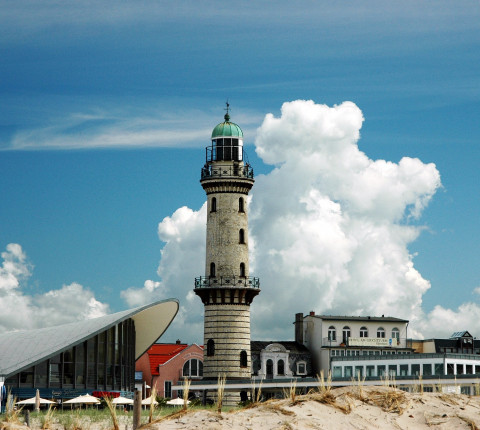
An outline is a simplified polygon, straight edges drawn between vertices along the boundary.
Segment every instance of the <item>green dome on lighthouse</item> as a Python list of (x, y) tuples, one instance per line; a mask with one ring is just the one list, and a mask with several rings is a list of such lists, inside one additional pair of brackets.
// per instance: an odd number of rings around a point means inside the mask
[(243, 138), (243, 133), (241, 129), (237, 124), (230, 122), (230, 118), (228, 110), (224, 117), (225, 121), (217, 125), (213, 130), (211, 136), (212, 139), (218, 137), (234, 137)]

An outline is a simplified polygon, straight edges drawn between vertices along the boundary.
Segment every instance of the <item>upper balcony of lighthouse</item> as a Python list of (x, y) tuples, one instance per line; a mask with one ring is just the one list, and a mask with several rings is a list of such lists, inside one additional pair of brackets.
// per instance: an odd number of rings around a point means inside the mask
[(240, 127), (236, 124), (230, 121), (230, 116), (228, 112), (228, 103), (227, 106), (227, 112), (224, 117), (224, 121), (216, 126), (213, 130), (211, 136), (211, 145), (206, 148), (206, 161), (201, 173), (201, 180), (221, 178), (243, 178), (253, 180), (254, 175), (253, 169), (249, 164), (244, 162), (243, 139), (243, 133)]

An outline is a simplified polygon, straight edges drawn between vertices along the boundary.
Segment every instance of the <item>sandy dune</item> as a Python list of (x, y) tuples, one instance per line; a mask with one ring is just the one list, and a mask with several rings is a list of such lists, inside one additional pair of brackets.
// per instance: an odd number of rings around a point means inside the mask
[[(211, 410), (193, 410), (181, 411), (150, 424), (141, 427), (146, 430), (185, 429), (273, 430), (286, 429), (436, 429), (480, 429), (480, 397), (471, 397), (462, 395), (435, 393), (411, 394), (389, 387), (347, 387), (281, 400), (274, 400), (262, 403), (240, 410), (218, 413)], [(111, 420), (105, 422), (82, 422), (76, 430), (108, 430), (113, 428)], [(132, 430), (132, 420), (128, 416), (119, 416), (120, 430)], [(0, 429), (25, 430), (25, 426), (0, 423)], [(65, 428), (54, 423), (50, 430), (62, 430)]]
[(290, 399), (270, 401), (241, 411), (219, 414), (208, 411), (188, 412), (175, 418), (166, 419), (148, 426), (154, 429), (230, 429), (234, 430), (259, 429), (263, 430), (276, 429), (422, 429), (480, 429), (480, 398), (461, 395), (434, 393), (412, 394), (384, 387), (367, 387), (360, 389), (334, 389), (327, 395), (316, 394), (297, 397), (294, 402)]

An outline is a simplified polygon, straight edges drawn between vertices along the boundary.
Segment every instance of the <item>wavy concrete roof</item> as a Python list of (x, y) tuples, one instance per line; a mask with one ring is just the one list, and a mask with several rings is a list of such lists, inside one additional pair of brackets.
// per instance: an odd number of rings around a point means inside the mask
[(59, 326), (25, 331), (17, 331), (0, 334), (0, 377), (6, 377), (45, 360), (62, 352), (129, 318), (134, 319), (136, 332), (135, 359), (139, 358), (166, 330), (178, 312), (179, 305), (177, 299), (168, 299), (128, 310), (92, 319), (79, 321)]

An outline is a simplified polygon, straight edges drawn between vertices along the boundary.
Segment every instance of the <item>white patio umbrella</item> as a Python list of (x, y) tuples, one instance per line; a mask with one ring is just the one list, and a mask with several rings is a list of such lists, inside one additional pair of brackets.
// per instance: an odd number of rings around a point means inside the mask
[(159, 403), (154, 399), (153, 398), (152, 396), (151, 396), (147, 398), (143, 400), (142, 400), (141, 404), (144, 405), (150, 405), (152, 402), (153, 399), (153, 404), (156, 405)]
[(118, 397), (117, 397), (112, 400), (112, 404), (123, 404), (121, 405), (129, 404), (133, 404), (134, 402), (134, 400), (132, 399), (130, 399), (120, 396)]
[[(18, 405), (30, 405), (35, 404), (36, 400), (36, 397), (33, 397), (31, 398), (17, 402), (15, 403)], [(39, 400), (40, 404), (54, 404), (55, 402), (45, 399), (41, 398)]]
[[(173, 399), (166, 402), (167, 405), (180, 406), (184, 406), (184, 402), (183, 398), (175, 398), (177, 399)], [(187, 404), (191, 403), (189, 402), (191, 401), (187, 400)]]
[(63, 404), (100, 404), (100, 403), (99, 399), (95, 397), (88, 394), (84, 394), (86, 395), (79, 396), (77, 397), (63, 402)]

